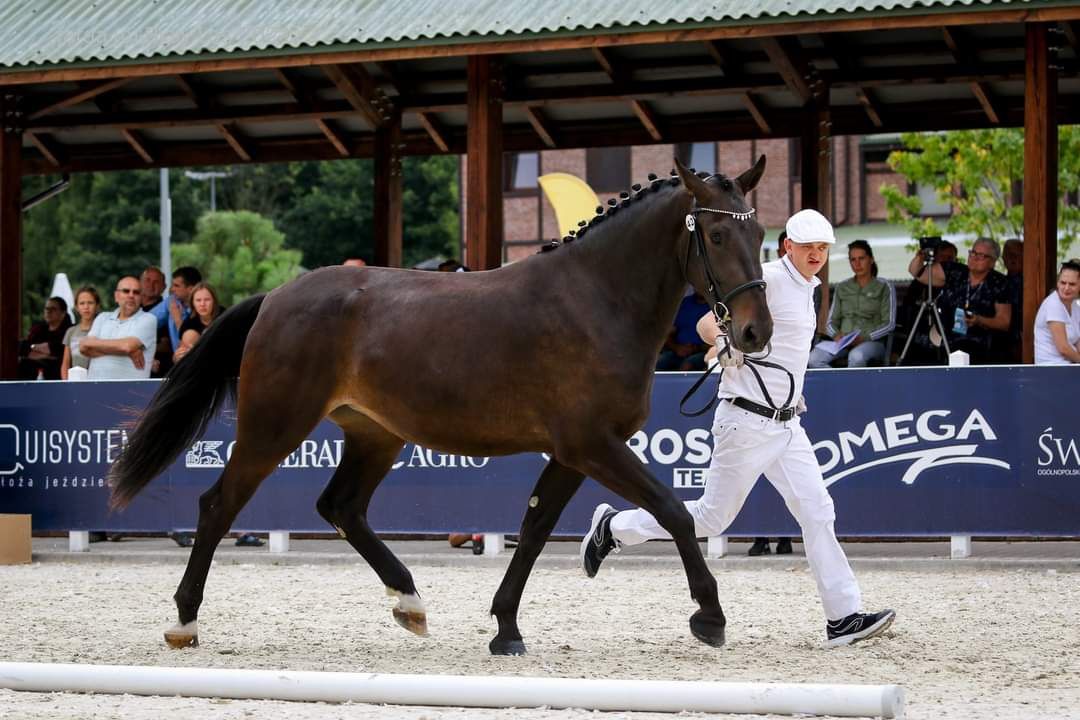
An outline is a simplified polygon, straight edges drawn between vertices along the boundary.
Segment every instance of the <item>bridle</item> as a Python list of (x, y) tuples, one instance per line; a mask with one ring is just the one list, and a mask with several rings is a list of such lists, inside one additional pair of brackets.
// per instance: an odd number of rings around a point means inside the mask
[(696, 215), (705, 212), (727, 215), (742, 223), (748, 220), (757, 212), (754, 208), (744, 211), (734, 211), (696, 206), (685, 216), (685, 223), (692, 236), (691, 240), (688, 244), (683, 267), (684, 277), (688, 278), (688, 267), (691, 243), (696, 249), (697, 255), (701, 258), (708, 286), (707, 291), (709, 295), (710, 308), (719, 327), (730, 329), (732, 318), (729, 307), (731, 300), (741, 293), (756, 288), (765, 291), (766, 281), (759, 279), (753, 280), (740, 284), (721, 296), (719, 290), (719, 282), (709, 260), (706, 248), (704, 235), (696, 221)]

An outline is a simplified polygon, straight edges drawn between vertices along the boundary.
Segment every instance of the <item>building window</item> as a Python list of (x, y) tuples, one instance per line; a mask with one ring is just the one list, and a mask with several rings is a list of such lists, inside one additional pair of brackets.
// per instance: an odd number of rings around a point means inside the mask
[(951, 215), (952, 209), (951, 203), (947, 201), (943, 202), (938, 199), (937, 191), (935, 186), (916, 183), (909, 185), (909, 194), (917, 196), (921, 202), (921, 216), (926, 217), (947, 217)]
[(693, 169), (697, 172), (704, 172), (711, 175), (716, 173), (717, 169), (716, 142), (708, 142), (706, 143), (681, 143), (676, 146), (676, 156), (685, 167)]
[(595, 192), (614, 192), (626, 189), (630, 185), (631, 171), (631, 147), (611, 147), (609, 148), (589, 148), (586, 152), (586, 181)]
[(504, 153), (504, 191), (522, 191), (535, 190), (538, 186), (538, 177), (540, 173), (540, 158), (538, 152), (524, 152), (520, 153)]

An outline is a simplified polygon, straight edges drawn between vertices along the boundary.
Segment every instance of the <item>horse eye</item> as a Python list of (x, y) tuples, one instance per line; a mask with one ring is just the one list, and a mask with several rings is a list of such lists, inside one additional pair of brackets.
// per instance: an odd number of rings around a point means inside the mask
[(721, 233), (718, 232), (710, 234), (710, 240), (715, 244), (720, 244), (723, 238)]

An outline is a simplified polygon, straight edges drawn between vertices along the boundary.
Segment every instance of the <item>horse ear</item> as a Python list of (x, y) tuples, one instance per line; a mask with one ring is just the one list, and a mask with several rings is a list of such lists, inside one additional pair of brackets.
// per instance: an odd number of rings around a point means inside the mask
[(684, 187), (695, 197), (700, 204), (705, 205), (709, 205), (709, 193), (705, 181), (698, 177), (684, 166), (676, 156), (675, 161), (676, 169)]
[(764, 172), (766, 164), (766, 157), (763, 153), (759, 158), (753, 167), (741, 174), (736, 180), (744, 195), (752, 191), (758, 184)]

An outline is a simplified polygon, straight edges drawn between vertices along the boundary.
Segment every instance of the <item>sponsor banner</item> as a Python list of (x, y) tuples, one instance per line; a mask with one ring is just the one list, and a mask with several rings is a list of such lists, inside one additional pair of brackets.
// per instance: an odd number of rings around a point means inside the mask
[[(809, 412), (802, 418), (837, 510), (837, 532), (842, 535), (939, 535), (962, 534), (1080, 536), (1080, 424), (1076, 418), (1080, 373), (1069, 367), (998, 367), (809, 372), (805, 389)], [(233, 451), (235, 430), (229, 409), (123, 512), (109, 512), (105, 475), (126, 442), (131, 421), (156, 390), (156, 381), (92, 383), (1, 383), (4, 401), (0, 410), (0, 513), (32, 513), (35, 529), (145, 531), (194, 528), (199, 496), (216, 481)], [(372, 500), (369, 519), (376, 531), (438, 533), (450, 531), (517, 532), (532, 489), (547, 460), (540, 452), (498, 458), (447, 454), (408, 443)], [(343, 449), (342, 432), (327, 420), (279, 464), (235, 522), (235, 529), (327, 531), (331, 528), (315, 511), (316, 500), (337, 467)], [(656, 478), (686, 499), (698, 498), (705, 483), (711, 452), (710, 419), (679, 416), (677, 403), (694, 378), (684, 374), (661, 373), (654, 384), (651, 415), (645, 427), (628, 439), (628, 446)], [(763, 478), (728, 532), (732, 535), (798, 535), (798, 528), (776, 492)], [(598, 501), (628, 508), (629, 504), (588, 480), (565, 510), (555, 534), (580, 535)]]

